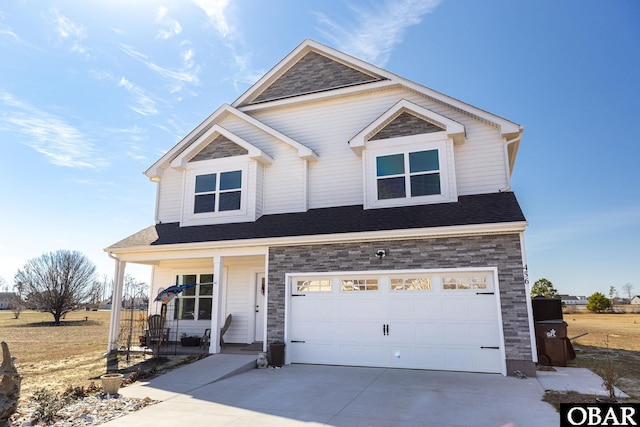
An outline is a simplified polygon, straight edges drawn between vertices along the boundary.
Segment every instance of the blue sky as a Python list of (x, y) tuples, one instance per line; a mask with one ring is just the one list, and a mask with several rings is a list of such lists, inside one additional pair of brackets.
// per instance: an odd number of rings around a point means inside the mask
[[(530, 281), (546, 276), (563, 293), (586, 295), (631, 283), (640, 295), (640, 146), (636, 127), (640, 120), (640, 1), (560, 0), (513, 1), (509, 0), (237, 1), (214, 0), (154, 1), (15, 0), (0, 3), (0, 147), (0, 182), (4, 202), (0, 212), (0, 275), (11, 285), (15, 271), (31, 258), (56, 249), (80, 250), (95, 263), (100, 274), (113, 275), (113, 263), (102, 249), (154, 222), (155, 188), (141, 173), (219, 106), (231, 102), (307, 37), (344, 51), (421, 84), (523, 125), (525, 129), (513, 177), (513, 188), (530, 223), (526, 236)], [(148, 268), (129, 265), (126, 271), (148, 282)]]

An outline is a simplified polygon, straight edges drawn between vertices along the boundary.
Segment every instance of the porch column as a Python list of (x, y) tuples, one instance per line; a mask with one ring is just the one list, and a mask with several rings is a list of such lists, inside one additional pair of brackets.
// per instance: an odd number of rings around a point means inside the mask
[(109, 336), (109, 341), (107, 350), (107, 354), (117, 350), (118, 346), (118, 338), (122, 304), (123, 286), (125, 272), (126, 262), (120, 260), (110, 254), (110, 255), (115, 261), (114, 286), (112, 295), (110, 319)]
[(220, 326), (225, 321), (220, 317), (225, 315), (222, 302), (223, 276), (223, 269), (224, 257), (216, 255), (213, 259), (214, 261), (214, 267), (213, 296), (211, 323), (211, 333), (209, 353), (220, 353)]

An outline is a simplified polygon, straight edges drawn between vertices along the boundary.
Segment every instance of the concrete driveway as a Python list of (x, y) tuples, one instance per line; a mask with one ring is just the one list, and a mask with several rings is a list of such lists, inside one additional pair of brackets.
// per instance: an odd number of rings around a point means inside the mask
[[(228, 359), (215, 355), (163, 375), (149, 382), (122, 388), (121, 394), (131, 397), (150, 397), (162, 401), (134, 413), (104, 424), (109, 427), (118, 426), (190, 426), (356, 426), (535, 426), (545, 427), (559, 425), (559, 416), (553, 407), (541, 401), (545, 390), (537, 379), (521, 379), (493, 374), (480, 374), (396, 369), (298, 365), (291, 365), (280, 369), (246, 370), (256, 359), (247, 355), (249, 364), (239, 359)], [(234, 368), (243, 372), (226, 377)]]

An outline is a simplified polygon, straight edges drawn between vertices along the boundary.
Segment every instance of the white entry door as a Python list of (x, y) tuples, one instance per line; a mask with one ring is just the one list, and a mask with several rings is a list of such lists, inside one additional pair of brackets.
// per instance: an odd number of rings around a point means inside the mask
[(349, 274), (314, 277), (292, 277), (290, 284), (290, 317), (288, 349), (292, 362), (360, 366), (368, 366), (504, 373), (503, 343), (500, 326), (500, 319), (492, 271), (464, 272), (381, 274), (363, 274), (355, 276)]
[(255, 313), (255, 329), (254, 342), (264, 342), (264, 315), (265, 293), (265, 277), (264, 273), (259, 273), (256, 275), (255, 298), (255, 305), (254, 309)]

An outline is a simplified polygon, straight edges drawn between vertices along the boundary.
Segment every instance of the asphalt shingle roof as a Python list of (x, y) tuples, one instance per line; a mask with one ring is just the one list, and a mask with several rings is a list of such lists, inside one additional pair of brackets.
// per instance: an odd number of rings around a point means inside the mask
[(266, 215), (253, 222), (180, 227), (178, 223), (163, 223), (148, 227), (112, 245), (109, 249), (177, 244), (182, 243), (211, 242), (267, 238), (334, 234), (360, 232), (398, 230), (450, 226), (489, 224), (526, 221), (514, 194), (510, 192), (460, 196), (458, 202), (364, 210), (362, 205), (314, 209), (304, 212)]

